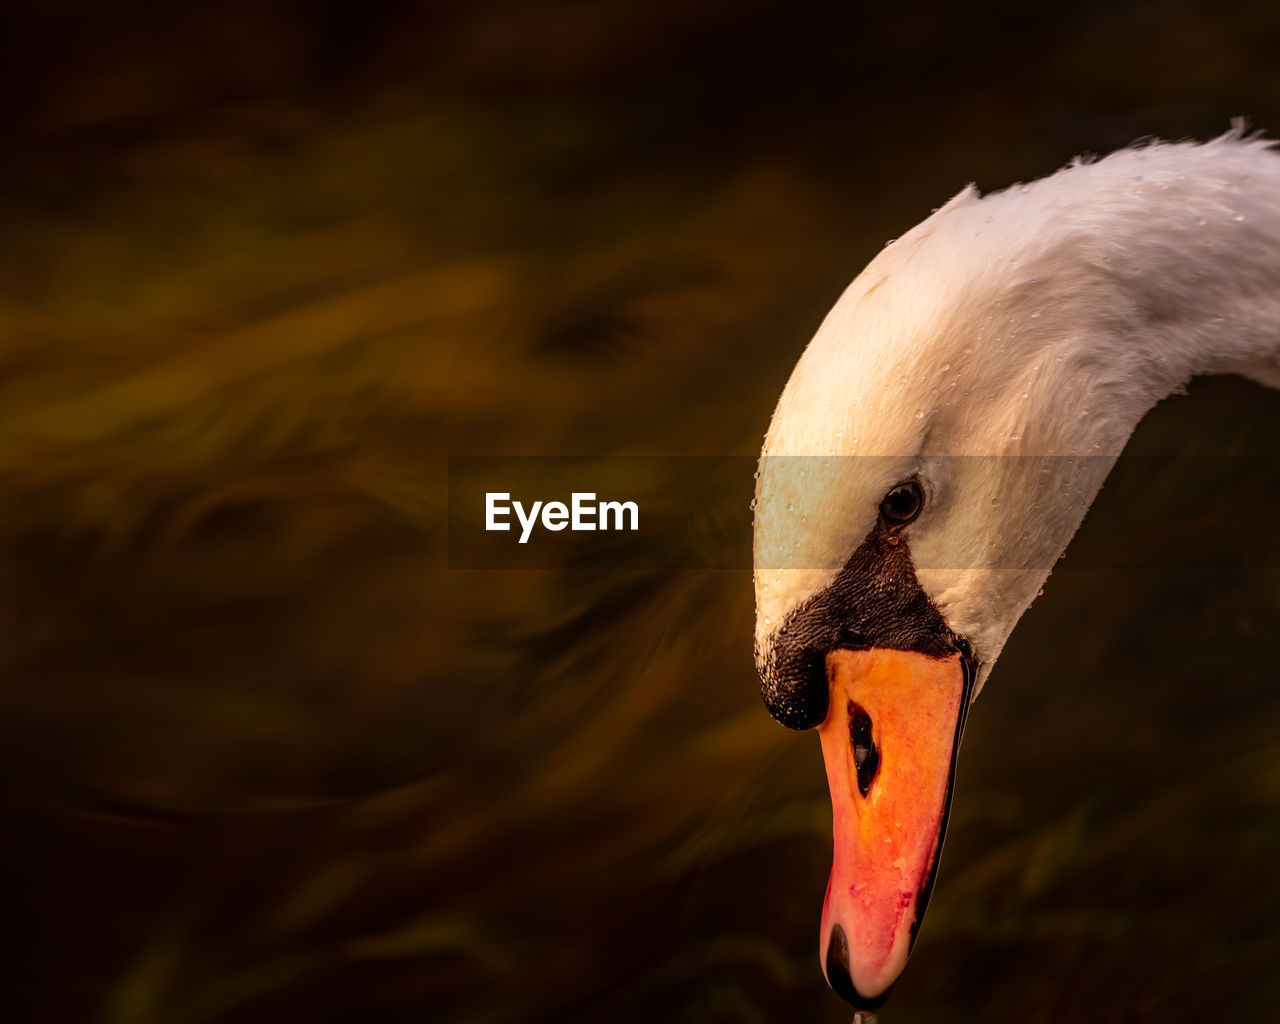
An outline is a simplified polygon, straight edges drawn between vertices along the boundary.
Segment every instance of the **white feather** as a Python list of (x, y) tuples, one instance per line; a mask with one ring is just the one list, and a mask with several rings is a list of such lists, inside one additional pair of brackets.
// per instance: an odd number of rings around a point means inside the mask
[(982, 663), (980, 687), (1009, 635), (1067, 545), (1137, 423), (1152, 405), (1199, 374), (1234, 372), (1280, 387), (1280, 156), (1267, 141), (1245, 137), (1238, 128), (1207, 144), (1149, 144), (1121, 151), (1095, 162), (1077, 161), (1048, 178), (983, 197), (971, 186), (878, 255), (840, 298), (801, 357), (778, 403), (762, 452), (756, 507), (757, 644), (764, 650), (788, 612), (827, 585), (874, 524), (880, 499), (895, 483), (916, 472), (926, 485), (926, 511), (905, 530), (919, 580), (952, 627), (970, 638)]

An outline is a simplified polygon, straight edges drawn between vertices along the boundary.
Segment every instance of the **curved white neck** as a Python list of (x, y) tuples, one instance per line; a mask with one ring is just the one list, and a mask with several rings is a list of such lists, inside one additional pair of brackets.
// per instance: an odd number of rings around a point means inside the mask
[[(987, 535), (1018, 537), (1016, 517), (1040, 508), (1028, 537), (1005, 547), (1006, 565), (987, 565), (980, 587), (955, 565), (982, 565), (980, 552), (942, 550), (942, 530), (920, 538), (921, 581), (941, 606), (985, 633), (991, 662), (1069, 541), (1139, 421), (1157, 402), (1201, 374), (1237, 373), (1280, 387), (1280, 155), (1261, 144), (1225, 139), (1202, 147), (1170, 146), (1130, 151), (1094, 165), (1078, 166), (1032, 187), (1015, 189), (968, 205), (965, 228), (999, 233), (1003, 216), (1027, 241), (1010, 255), (1010, 271), (979, 300), (986, 308), (971, 321), (984, 340), (982, 360), (974, 365), (974, 401), (934, 423), (934, 437), (957, 439), (955, 451), (996, 456), (1012, 454), (1087, 456), (1056, 461), (1047, 476), (1032, 480), (1017, 464), (987, 467), (988, 489), (1004, 495), (1009, 518), (1002, 523), (993, 509)], [(1028, 222), (1044, 226), (1041, 232), (1025, 232)], [(1032, 569), (1002, 572), (1015, 562)], [(947, 447), (925, 444), (925, 453)]]
[(1280, 385), (1280, 155), (1261, 143), (1228, 138), (1203, 146), (1157, 146), (1124, 152), (1098, 163), (1075, 166), (1049, 179), (977, 200), (967, 193), (922, 226), (925, 243), (949, 241), (952, 251), (967, 240), (961, 312), (942, 333), (951, 352), (951, 372), (962, 374), (961, 388), (970, 393), (973, 423), (952, 423), (945, 414), (933, 434), (972, 453), (1118, 453), (1139, 421), (1155, 403), (1201, 373), (1240, 373), (1273, 386)]
[[(765, 446), (765, 455), (878, 455), (885, 460), (851, 460), (825, 500), (812, 502), (808, 531), (797, 534), (787, 516), (768, 513), (809, 499), (778, 480), (762, 479), (756, 550), (767, 554), (780, 543), (797, 546), (796, 564), (830, 567), (863, 536), (887, 487), (914, 472), (931, 483), (936, 498), (908, 536), (920, 583), (953, 627), (972, 638), (987, 670), (1072, 536), (1139, 421), (1154, 404), (1198, 374), (1237, 373), (1280, 387), (1280, 152), (1234, 133), (1204, 145), (1154, 145), (1071, 166), (1049, 178), (981, 198), (970, 188), (880, 254), (837, 303), (800, 361), (780, 401)], [(821, 585), (830, 570), (773, 574), (771, 590), (758, 570), (760, 631)], [(1063, 456), (1048, 475), (1011, 456)]]

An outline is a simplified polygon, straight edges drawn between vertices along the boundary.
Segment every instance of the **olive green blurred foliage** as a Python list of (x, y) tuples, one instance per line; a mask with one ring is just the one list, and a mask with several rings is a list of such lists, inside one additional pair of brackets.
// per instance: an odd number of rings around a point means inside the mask
[[(578, 3), (102, 6), (11, 4), (0, 33), (7, 143), (0, 167), (0, 659), (0, 758), (5, 798), (3, 1016), (8, 1020), (189, 1024), (218, 1021), (847, 1021), (849, 1011), (824, 988), (814, 953), (831, 826), (816, 741), (775, 727), (755, 696), (750, 579), (741, 572), (461, 572), (444, 562), (445, 459), (450, 454), (753, 453), (790, 365), (839, 290), (880, 246), (972, 179), (991, 188), (1146, 133), (1212, 135), (1240, 112), (1280, 131), (1279, 21), (1272, 6), (1129, 5), (1040, 15), (1015, 7)], [(1273, 572), (1073, 573), (1069, 557), (1013, 641), (970, 722), (947, 857), (917, 954), (882, 1020), (1117, 1020), (1262, 1019), (1277, 1003), (1280, 706), (1273, 695), (1280, 596)], [(1163, 407), (1141, 436), (1149, 450), (1275, 451), (1277, 399), (1240, 382), (1209, 382)], [(1080, 543), (1121, 548), (1145, 543), (1129, 499), (1191, 542), (1274, 522), (1275, 481), (1237, 481), (1239, 517), (1199, 523), (1197, 482), (1173, 476), (1102, 503)]]

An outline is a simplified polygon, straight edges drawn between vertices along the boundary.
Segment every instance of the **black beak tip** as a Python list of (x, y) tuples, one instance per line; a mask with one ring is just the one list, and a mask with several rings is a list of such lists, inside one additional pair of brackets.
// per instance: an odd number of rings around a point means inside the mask
[(874, 997), (866, 997), (859, 993), (852, 981), (848, 967), (848, 941), (843, 928), (838, 924), (831, 929), (826, 958), (826, 974), (829, 985), (834, 992), (857, 1010), (874, 1010), (882, 1006), (887, 1000), (892, 990), (892, 985), (882, 993)]

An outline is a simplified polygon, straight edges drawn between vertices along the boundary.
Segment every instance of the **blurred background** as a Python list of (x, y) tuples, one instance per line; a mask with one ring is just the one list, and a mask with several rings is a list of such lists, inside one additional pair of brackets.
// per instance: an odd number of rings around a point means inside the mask
[[(829, 811), (817, 737), (784, 731), (763, 710), (751, 661), (752, 593), (747, 571), (450, 570), (444, 557), (447, 455), (754, 454), (789, 369), (836, 296), (870, 257), (970, 181), (991, 190), (1146, 136), (1211, 138), (1236, 114), (1280, 135), (1280, 7), (1270, 1), (1025, 4), (757, 2), (232, 2), (210, 5), (13, 0), (0, 11), (0, 662), (2, 1016), (6, 1021), (203, 1022), (849, 1021), (820, 976), (816, 931), (830, 854)], [(1247, 565), (1103, 570), (1108, 553), (1208, 544), (1220, 533), (1271, 535), (1280, 488), (1258, 459), (1208, 481), (1181, 468), (1111, 486), (1009, 646), (969, 721), (946, 856), (918, 948), (881, 1021), (1264, 1021), (1280, 1006), (1280, 703), (1275, 694), (1280, 577)], [(1134, 448), (1151, 453), (1280, 454), (1280, 396), (1228, 379), (1198, 382), (1143, 423)], [(745, 519), (752, 481), (725, 478)]]

